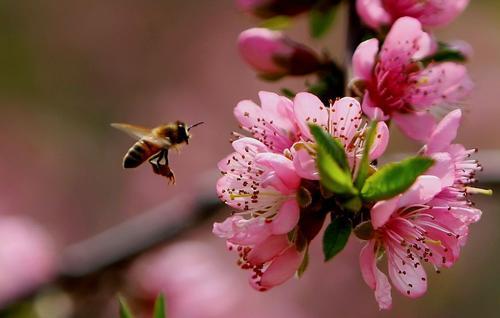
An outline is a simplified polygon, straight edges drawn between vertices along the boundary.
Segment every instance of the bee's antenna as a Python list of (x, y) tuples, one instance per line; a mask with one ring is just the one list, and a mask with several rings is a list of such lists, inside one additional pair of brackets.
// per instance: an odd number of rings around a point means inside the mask
[(199, 125), (204, 124), (204, 122), (199, 122), (197, 123), (192, 125), (188, 127), (188, 131), (189, 131), (193, 128)]

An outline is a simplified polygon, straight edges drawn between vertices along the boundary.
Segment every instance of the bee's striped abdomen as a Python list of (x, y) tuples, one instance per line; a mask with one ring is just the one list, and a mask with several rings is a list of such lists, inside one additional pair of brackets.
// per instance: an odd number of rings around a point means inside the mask
[(159, 151), (158, 147), (148, 142), (143, 140), (139, 140), (131, 147), (124, 157), (123, 162), (123, 168), (134, 168), (138, 166), (154, 154)]

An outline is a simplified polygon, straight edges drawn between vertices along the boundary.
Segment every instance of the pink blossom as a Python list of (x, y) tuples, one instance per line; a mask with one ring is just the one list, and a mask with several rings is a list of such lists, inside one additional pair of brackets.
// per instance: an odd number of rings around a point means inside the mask
[(434, 158), (438, 164), (426, 173), (435, 175), (441, 178), (443, 187), (443, 191), (433, 200), (434, 204), (469, 207), (471, 217), (477, 221), (481, 212), (477, 209), (473, 208), (472, 204), (468, 198), (468, 192), (479, 191), (469, 186), (476, 181), (475, 174), (483, 169), (477, 160), (470, 159), (471, 154), (475, 153), (477, 149), (466, 149), (462, 144), (454, 144), (453, 142), (456, 137), (462, 114), (460, 110), (454, 110), (444, 117), (436, 127), (423, 149), (423, 153)]
[(30, 292), (32, 288), (47, 282), (55, 273), (56, 267), (55, 252), (52, 240), (44, 230), (30, 220), (21, 217), (7, 216), (1, 216), (0, 221), (0, 266), (0, 304), (4, 303), (24, 293)]
[(389, 277), (395, 288), (404, 295), (414, 298), (422, 296), (427, 291), (427, 276), (422, 263), (429, 263), (439, 272), (440, 267), (449, 267), (455, 263), (468, 235), (468, 226), (479, 218), (470, 218), (470, 210), (463, 207), (454, 207), (434, 205), (432, 200), (443, 190), (441, 180), (435, 176), (424, 175), (419, 177), (413, 186), (406, 192), (392, 199), (376, 203), (371, 210), (371, 221), (374, 231), (372, 237), (361, 252), (360, 261), (362, 275), (365, 281), (375, 292), (375, 297), (381, 309), (389, 309), (391, 305), (391, 288), (386, 275), (377, 268), (377, 258), (385, 253), (387, 257)]
[(257, 139), (268, 147), (271, 151), (281, 153), (286, 149), (291, 147), (293, 143), (299, 140), (298, 130), (293, 113), (293, 105), (292, 101), (285, 97), (269, 92), (261, 91), (259, 94), (261, 105), (260, 107), (250, 100), (244, 100), (238, 103), (234, 110), (234, 115), (239, 122), (242, 128), (252, 133), (253, 137)]
[(406, 16), (416, 18), (426, 27), (436, 27), (445, 25), (449, 23), (453, 20), (465, 9), (470, 0), (429, 0), (425, 1), (417, 0), (357, 0), (356, 6), (358, 13), (365, 24), (372, 28), (377, 29), (383, 26), (390, 25), (399, 18)]
[[(292, 276), (300, 264), (303, 254), (286, 235), (294, 230), (304, 230), (305, 240), (312, 240), (317, 232), (298, 228), (301, 211), (297, 202), (297, 192), (303, 179), (319, 180), (315, 162), (315, 144), (309, 130), (308, 123), (314, 123), (323, 127), (334, 137), (340, 141), (346, 150), (354, 173), (357, 162), (363, 150), (366, 126), (361, 119), (361, 107), (358, 101), (352, 98), (342, 98), (326, 108), (317, 97), (309, 93), (299, 93), (293, 101), (270, 92), (259, 92), (262, 108), (250, 101), (242, 101), (236, 107), (234, 112), (242, 127), (251, 133), (254, 138), (243, 137), (233, 142), (234, 152), (219, 162), (218, 167), (224, 175), (217, 181), (217, 191), (220, 199), (237, 211), (223, 222), (214, 224), (213, 233), (226, 240), (229, 247), (238, 251), (240, 258), (239, 264), (242, 268), (252, 270), (251, 283), (255, 289), (264, 290), (283, 283)], [(373, 160), (384, 152), (388, 142), (388, 128), (382, 121), (378, 126), (377, 137), (370, 153)], [(322, 219), (317, 220), (318, 232), (322, 223)]]
[(317, 70), (320, 65), (320, 63), (315, 53), (310, 49), (305, 46), (295, 42), (288, 38), (281, 31), (274, 31), (264, 28), (254, 28), (243, 31), (238, 38), (238, 47), (241, 57), (262, 76), (274, 78), (286, 75), (305, 75)]
[(389, 32), (380, 50), (378, 39), (370, 39), (360, 44), (353, 55), (353, 64), (355, 80), (364, 83), (365, 89), (362, 108), (369, 117), (386, 120), (392, 118), (404, 133), (414, 139), (424, 141), (428, 139), (435, 126), (435, 119), (427, 112), (432, 106), (453, 106), (461, 102), (468, 94), (473, 87), (464, 65), (452, 62), (432, 63), (426, 66), (419, 64), (418, 60), (430, 55), (435, 51), (436, 45), (429, 35), (423, 31), (420, 22), (413, 18), (405, 17), (397, 20)]
[[(262, 247), (270, 241), (281, 237), (280, 243), (286, 241), (286, 246), (290, 245), (290, 251), (283, 244), (283, 249), (273, 250), (272, 257), (264, 261), (270, 265), (250, 260), (241, 264), (242, 268), (253, 270), (259, 282), (263, 279), (262, 283), (252, 283), (253, 286), (263, 290), (282, 283), (286, 280), (280, 270), (291, 270), (298, 254), (291, 246), (286, 237), (286, 233), (290, 232), (298, 223), (300, 212), (295, 195), (300, 183), (300, 178), (295, 172), (292, 161), (281, 154), (272, 153), (268, 147), (256, 139), (245, 137), (233, 142), (234, 153), (219, 162), (219, 168), (224, 175), (217, 183), (217, 191), (221, 199), (227, 204), (240, 211), (235, 215), (223, 222), (214, 224), (214, 234), (227, 240), (230, 246), (237, 245), (245, 251), (255, 250), (251, 255), (260, 252), (271, 253)], [(259, 274), (268, 269), (271, 274), (264, 276)]]

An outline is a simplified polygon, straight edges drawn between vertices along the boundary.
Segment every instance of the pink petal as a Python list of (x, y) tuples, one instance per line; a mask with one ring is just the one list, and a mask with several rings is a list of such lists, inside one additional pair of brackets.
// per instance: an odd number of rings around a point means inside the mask
[[(380, 54), (380, 60), (385, 67), (396, 70), (409, 63), (415, 54), (418, 52), (418, 55), (423, 55), (425, 48), (428, 48), (428, 43), (421, 38), (428, 36), (423, 31), (419, 21), (410, 17), (404, 17), (398, 19), (393, 25), (386, 38)], [(424, 42), (424, 47), (420, 46)]]
[(234, 115), (239, 122), (242, 127), (246, 129), (252, 128), (257, 121), (257, 118), (261, 118), (263, 117), (261, 108), (251, 100), (241, 100), (237, 105), (234, 110)]
[[(298, 187), (300, 183), (300, 178), (295, 171), (292, 161), (284, 156), (279, 154), (271, 153), (261, 153), (255, 156), (255, 162), (260, 165), (270, 168), (268, 172), (272, 173), (272, 177), (276, 176), (280, 180), (272, 179), (275, 181), (280, 181), (289, 191), (280, 189), (281, 193), (291, 193), (295, 191)], [(275, 185), (272, 181), (271, 185)]]
[(302, 134), (307, 140), (312, 140), (308, 125), (310, 123), (320, 125), (327, 129), (328, 117), (329, 119), (328, 111), (318, 97), (309, 93), (304, 92), (296, 94), (294, 101), (294, 111), (296, 120)]
[[(269, 150), (266, 145), (265, 145), (261, 142), (253, 138), (247, 137), (243, 137), (232, 142), (232, 146), (238, 153), (243, 154), (250, 154), (254, 156), (259, 153), (266, 152), (270, 151)], [(224, 169), (219, 169), (222, 170)]]
[(377, 125), (377, 134), (375, 137), (375, 139), (371, 149), (370, 150), (370, 160), (374, 160), (380, 157), (385, 151), (388, 145), (389, 139), (389, 130), (385, 122), (379, 122)]
[(356, 0), (356, 8), (359, 15), (364, 23), (370, 27), (376, 29), (391, 22), (390, 16), (384, 8), (382, 4), (382, 0)]
[(422, 296), (426, 292), (427, 286), (427, 278), (425, 270), (421, 264), (416, 266), (414, 262), (406, 258), (406, 247), (399, 245), (388, 251), (387, 250), (388, 260), (388, 269), (389, 275), (394, 286), (399, 292), (408, 297), (415, 298)]
[(375, 252), (375, 242), (372, 240), (362, 248), (360, 255), (360, 262), (361, 272), (364, 280), (371, 289), (375, 290), (375, 297), (379, 305), (379, 309), (391, 309), (392, 305), (391, 288), (390, 284), (386, 275), (377, 268), (377, 264)]
[(293, 162), (296, 173), (302, 178), (310, 180), (319, 180), (319, 173), (316, 166), (316, 162), (309, 152), (305, 149), (298, 149), (292, 148)]
[(410, 113), (394, 113), (393, 118), (395, 122), (402, 131), (409, 137), (415, 140), (424, 141), (428, 140), (430, 136), (436, 125), (434, 117), (430, 113), (424, 112), (414, 112)]
[(240, 216), (228, 217), (223, 223), (214, 223), (213, 228), (213, 233), (219, 237), (225, 239), (229, 242), (239, 245), (252, 245), (259, 244), (271, 235), (271, 228), (265, 221), (263, 218), (255, 218), (247, 220)]
[(398, 206), (401, 207), (405, 207), (413, 205), (425, 204), (435, 197), (442, 189), (441, 181), (438, 177), (430, 175), (424, 175), (419, 177), (418, 177), (414, 184), (406, 192), (402, 194)]
[(363, 42), (356, 48), (352, 58), (353, 70), (353, 74), (354, 78), (362, 79), (367, 80), (371, 79), (373, 73), (373, 69), (376, 61), (376, 56), (378, 52), (379, 48), (379, 43), (378, 39), (374, 38)]
[(427, 109), (432, 106), (447, 105), (455, 105), (465, 99), (470, 93), (473, 87), (473, 84), (464, 65), (452, 62), (444, 62), (442, 63), (432, 64), (412, 77), (412, 81), (416, 83), (411, 88), (408, 92), (407, 101), (418, 110), (422, 110)]
[(458, 109), (451, 112), (444, 117), (434, 130), (428, 141), (426, 148), (426, 153), (430, 154), (442, 151), (448, 147), (449, 147), (457, 135), (458, 128), (460, 124), (462, 114), (460, 109)]
[(260, 140), (264, 143), (272, 150), (277, 152), (281, 152), (285, 149), (290, 147), (298, 138), (298, 133), (293, 113), (292, 102), (286, 98), (273, 93), (265, 92), (260, 92), (259, 95), (261, 99), (262, 108), (257, 105), (253, 102), (249, 100), (244, 100), (238, 103), (234, 110), (234, 114), (243, 128), (252, 133), (254, 137)]
[(257, 245), (249, 252), (247, 256), (247, 260), (254, 265), (258, 265), (263, 264), (268, 261), (272, 259), (281, 253), (284, 249), (288, 247), (289, 245), (286, 235), (272, 235), (264, 241)]
[(285, 252), (274, 259), (270, 265), (265, 271), (262, 276), (261, 281), (261, 286), (264, 288), (270, 288), (282, 284), (291, 278), (292, 278), (299, 266), (302, 260), (302, 255), (293, 247), (289, 247)]
[(332, 106), (332, 110), (329, 131), (331, 131), (333, 136), (338, 138), (344, 145), (350, 143), (360, 128), (362, 112), (361, 111), (361, 107), (358, 101), (351, 97), (345, 97), (336, 101)]
[(431, 156), (435, 161), (434, 165), (426, 172), (426, 174), (438, 177), (441, 181), (442, 188), (454, 185), (455, 179), (455, 165), (449, 153), (436, 153)]
[(371, 222), (374, 229), (380, 228), (387, 223), (391, 216), (396, 210), (399, 206), (400, 195), (388, 200), (382, 201), (377, 202), (372, 208), (370, 212), (371, 216)]
[(298, 223), (300, 215), (300, 210), (296, 200), (292, 199), (283, 203), (283, 204), (277, 215), (271, 223), (272, 231), (273, 234), (277, 235), (281, 234), (285, 234), (291, 231)]
[(433, 6), (440, 6), (437, 8), (430, 8), (433, 12), (430, 14), (422, 14), (419, 18), (422, 23), (427, 26), (434, 27), (447, 25), (452, 21), (468, 6), (469, 0), (446, 0), (442, 1), (435, 1), (427, 6), (435, 5)]

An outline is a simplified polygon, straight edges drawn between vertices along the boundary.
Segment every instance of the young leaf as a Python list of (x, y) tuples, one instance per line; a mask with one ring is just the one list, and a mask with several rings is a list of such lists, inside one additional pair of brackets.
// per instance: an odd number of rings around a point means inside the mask
[(311, 37), (315, 38), (319, 38), (326, 34), (333, 23), (335, 17), (337, 6), (332, 6), (327, 8), (315, 8), (310, 11), (309, 23), (310, 33)]
[(166, 316), (166, 312), (164, 296), (163, 294), (160, 294), (155, 301), (153, 318), (165, 318)]
[(119, 297), (119, 310), (120, 318), (134, 318), (134, 317), (125, 299), (120, 296)]
[(304, 255), (301, 263), (298, 269), (297, 270), (297, 277), (300, 278), (302, 277), (307, 268), (309, 264), (309, 253), (308, 246), (307, 246), (304, 252)]
[(369, 127), (365, 136), (365, 140), (363, 152), (359, 165), (358, 173), (354, 183), (357, 188), (360, 189), (362, 188), (368, 176), (370, 162), (369, 157), (369, 153), (374, 141), (377, 129), (377, 121), (372, 121)]
[(268, 19), (263, 21), (260, 25), (260, 27), (269, 29), (274, 30), (282, 30), (287, 28), (291, 26), (292, 20), (289, 16), (280, 15)]
[(329, 134), (321, 127), (317, 125), (311, 124), (309, 126), (311, 133), (314, 137), (316, 142), (321, 148), (325, 149), (328, 154), (333, 158), (340, 167), (342, 169), (350, 172), (350, 168), (344, 148), (340, 142), (334, 138)]
[(317, 155), (317, 164), (320, 175), (320, 180), (323, 185), (327, 189), (337, 194), (349, 195), (353, 196), (359, 193), (352, 183), (352, 179), (350, 173), (340, 168), (340, 167), (332, 157), (323, 147), (319, 147)]
[(333, 219), (326, 229), (323, 238), (323, 250), (325, 261), (329, 261), (331, 259), (341, 251), (342, 251), (345, 246), (346, 245), (352, 229), (352, 224), (350, 220), (346, 218), (342, 217), (338, 217)]
[(387, 164), (377, 171), (367, 179), (361, 191), (362, 198), (366, 201), (377, 201), (391, 198), (405, 191), (412, 186), (416, 179), (433, 165), (434, 161), (432, 158), (418, 156), (409, 158), (397, 163)]
[(294, 98), (296, 94), (295, 92), (287, 88), (281, 88), (281, 93), (285, 96), (289, 98)]

